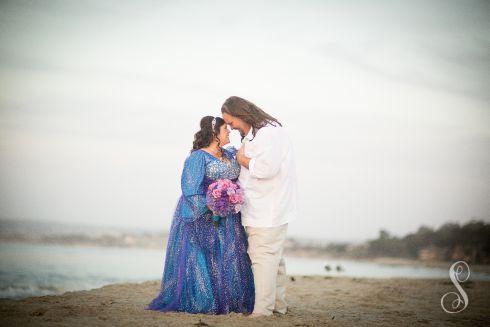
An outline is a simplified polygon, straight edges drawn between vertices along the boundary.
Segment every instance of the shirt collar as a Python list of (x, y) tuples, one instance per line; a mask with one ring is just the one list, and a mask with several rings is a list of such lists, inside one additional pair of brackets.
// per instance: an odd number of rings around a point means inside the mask
[(249, 142), (250, 141), (253, 139), (253, 127), (251, 127), (248, 133), (244, 138), (243, 141)]

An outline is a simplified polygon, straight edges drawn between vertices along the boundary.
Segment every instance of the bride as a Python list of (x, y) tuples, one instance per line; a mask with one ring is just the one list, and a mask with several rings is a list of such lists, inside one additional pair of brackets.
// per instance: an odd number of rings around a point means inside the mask
[(235, 182), (240, 174), (240, 166), (235, 159), (236, 149), (224, 149), (223, 146), (229, 143), (229, 131), (223, 119), (219, 117), (206, 116), (201, 119), (200, 129), (195, 135), (192, 149), (184, 164), (181, 180), (182, 194), (179, 200), (174, 214), (167, 245), (164, 271), (159, 292), (146, 309), (162, 311), (182, 311), (192, 313), (225, 314), (231, 312), (252, 313), (254, 304), (254, 283), (250, 259), (247, 253), (247, 238), (241, 222), (241, 213), (232, 214), (220, 220), (217, 227), (213, 224), (212, 213), (206, 205), (206, 192), (209, 185), (217, 179), (227, 178)]

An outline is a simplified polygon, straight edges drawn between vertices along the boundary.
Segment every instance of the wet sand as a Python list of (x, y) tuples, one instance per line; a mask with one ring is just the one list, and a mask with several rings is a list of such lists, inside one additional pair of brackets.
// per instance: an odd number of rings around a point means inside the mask
[(469, 305), (462, 313), (450, 314), (443, 311), (440, 304), (441, 295), (456, 290), (450, 280), (434, 279), (405, 279), (401, 278), (381, 279), (311, 276), (289, 276), (287, 296), (291, 310), (285, 315), (275, 314), (271, 317), (259, 318), (252, 318), (239, 314), (216, 316), (197, 314), (175, 313), (165, 313), (143, 310), (158, 291), (160, 280), (135, 284), (115, 284), (88, 291), (71, 292), (55, 296), (32, 297), (20, 300), (0, 299), (0, 326), (196, 326), (490, 326), (490, 281), (467, 281), (462, 285), (469, 298)]

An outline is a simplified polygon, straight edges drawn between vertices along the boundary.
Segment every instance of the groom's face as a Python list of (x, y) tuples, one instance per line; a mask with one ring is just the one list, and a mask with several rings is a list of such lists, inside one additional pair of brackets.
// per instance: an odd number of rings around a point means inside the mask
[(249, 124), (248, 124), (239, 118), (231, 115), (227, 113), (223, 113), (222, 115), (223, 119), (228, 126), (233, 130), (238, 130), (243, 138), (247, 133), (244, 131), (248, 131), (250, 128)]

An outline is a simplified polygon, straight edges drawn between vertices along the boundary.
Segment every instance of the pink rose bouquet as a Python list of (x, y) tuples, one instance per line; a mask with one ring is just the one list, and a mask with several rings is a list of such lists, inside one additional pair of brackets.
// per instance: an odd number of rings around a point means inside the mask
[(207, 206), (213, 211), (213, 221), (216, 227), (217, 226), (221, 218), (233, 213), (239, 213), (244, 202), (244, 196), (243, 191), (237, 183), (235, 183), (228, 179), (219, 179), (209, 185), (206, 197)]

